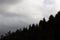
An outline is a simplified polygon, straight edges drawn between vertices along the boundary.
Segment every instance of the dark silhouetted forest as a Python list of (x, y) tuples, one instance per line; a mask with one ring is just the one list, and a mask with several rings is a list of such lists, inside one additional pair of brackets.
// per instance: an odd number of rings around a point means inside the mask
[(46, 19), (44, 17), (43, 20), (40, 20), (39, 24), (35, 24), (29, 25), (29, 26), (28, 30), (27, 28), (23, 28), (23, 30), (19, 29), (18, 29), (14, 32), (9, 31), (9, 32), (4, 35), (6, 36), (2, 35), (1, 36), (0, 40), (60, 40), (60, 12), (58, 12), (55, 16), (55, 17), (52, 15), (51, 14), (48, 21), (44, 20)]

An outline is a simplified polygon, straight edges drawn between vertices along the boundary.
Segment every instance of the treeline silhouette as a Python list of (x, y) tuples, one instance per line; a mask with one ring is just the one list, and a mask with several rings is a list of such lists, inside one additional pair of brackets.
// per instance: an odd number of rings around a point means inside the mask
[(6, 36), (2, 35), (1, 36), (0, 40), (60, 40), (60, 10), (55, 16), (55, 17), (52, 15), (51, 14), (48, 21), (44, 20), (46, 19), (44, 17), (43, 20), (40, 20), (39, 24), (34, 25), (36, 24), (29, 25), (29, 26), (28, 30), (27, 28), (23, 28), (23, 30), (19, 29), (16, 30), (16, 32), (13, 32), (9, 31), (9, 32), (4, 35)]

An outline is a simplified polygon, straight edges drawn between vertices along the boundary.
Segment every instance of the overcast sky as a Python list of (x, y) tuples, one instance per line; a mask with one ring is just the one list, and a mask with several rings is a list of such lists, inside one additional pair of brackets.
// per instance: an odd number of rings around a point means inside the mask
[[(39, 22), (39, 20), (42, 20), (42, 18), (44, 18), (44, 17), (48, 20), (49, 15), (53, 14), (52, 15), (55, 15), (57, 11), (59, 11), (60, 10), (60, 0), (0, 0), (0, 30), (6, 31), (6, 30), (14, 30), (18, 28), (22, 28), (22, 26), (26, 25), (26, 26), (33, 23), (38, 23)], [(4, 30), (3, 29), (4, 29)]]

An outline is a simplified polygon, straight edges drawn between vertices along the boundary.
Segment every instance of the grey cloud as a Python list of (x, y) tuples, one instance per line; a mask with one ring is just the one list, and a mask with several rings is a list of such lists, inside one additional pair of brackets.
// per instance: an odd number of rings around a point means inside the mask
[(3, 12), (1, 13), (0, 14), (1, 16), (6, 17), (28, 17), (25, 15), (20, 13), (20, 14), (15, 13)]
[(18, 2), (21, 2), (23, 0), (0, 0), (0, 4), (14, 4)]
[(1, 16), (6, 17), (14, 17), (19, 16), (19, 15), (11, 13), (0, 13)]
[[(28, 18), (31, 22), (31, 17), (25, 14), (26, 15), (19, 13), (21, 14), (11, 13), (6, 13), (4, 12), (0, 13), (0, 20), (1, 18), (0, 22), (1, 26), (2, 24), (5, 25), (9, 26), (8, 23), (9, 24), (13, 24), (11, 25), (10, 26), (14, 25), (16, 26), (17, 25), (21, 24), (21, 25), (25, 23), (26, 24), (30, 23), (28, 20), (27, 22)], [(14, 23), (12, 23), (12, 22), (13, 22)]]
[(44, 3), (47, 4), (54, 4), (54, 0), (44, 0)]

